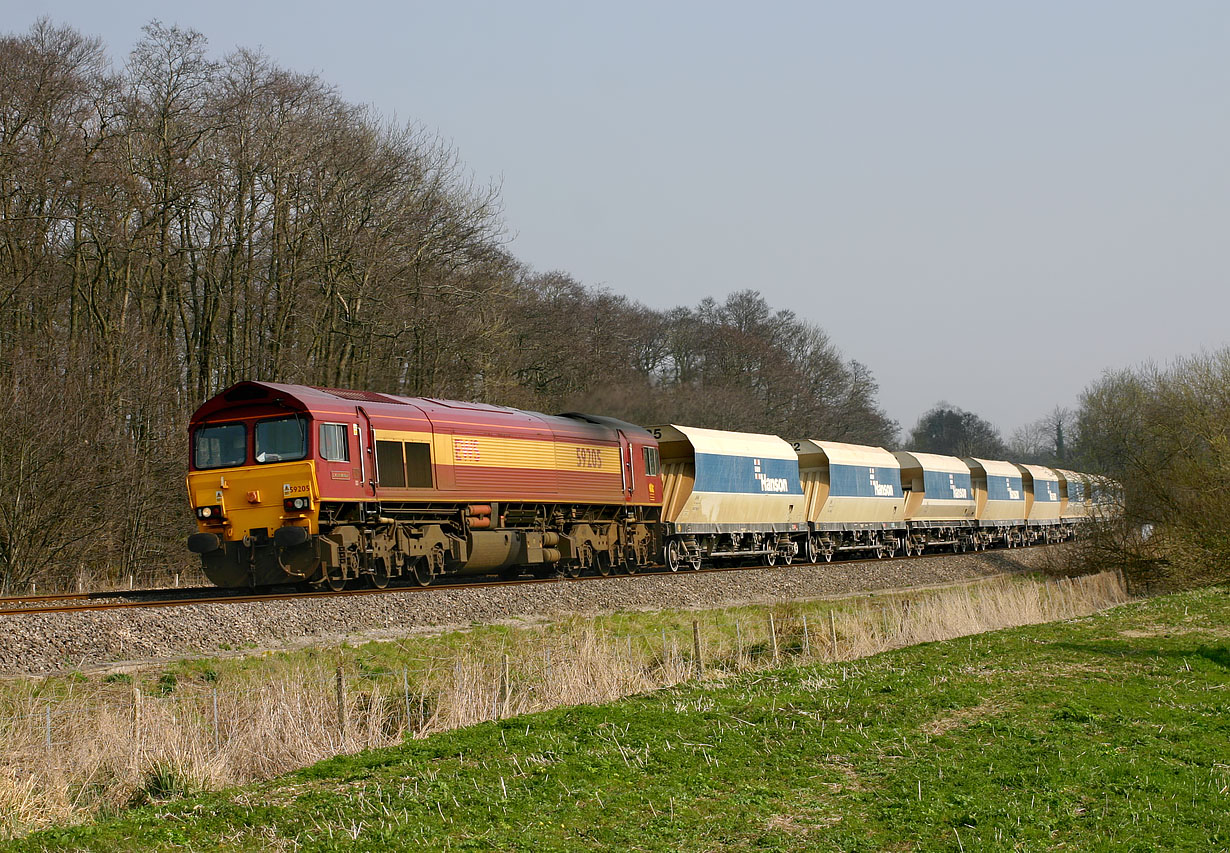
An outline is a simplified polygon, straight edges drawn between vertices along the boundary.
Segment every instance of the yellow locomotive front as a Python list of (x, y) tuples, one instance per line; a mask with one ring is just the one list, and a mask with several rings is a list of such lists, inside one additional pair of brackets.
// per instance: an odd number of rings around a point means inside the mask
[[(192, 469), (186, 478), (189, 497), (199, 531), (188, 539), (189, 549), (202, 556), (205, 574), (219, 586), (262, 586), (307, 578), (317, 565), (311, 554), (311, 536), (319, 531), (320, 499), (315, 461), (309, 455), (309, 418), (304, 412), (270, 412), (265, 406), (255, 411), (227, 411), (227, 421), (195, 423), (192, 433)], [(303, 550), (302, 559), (289, 559)]]

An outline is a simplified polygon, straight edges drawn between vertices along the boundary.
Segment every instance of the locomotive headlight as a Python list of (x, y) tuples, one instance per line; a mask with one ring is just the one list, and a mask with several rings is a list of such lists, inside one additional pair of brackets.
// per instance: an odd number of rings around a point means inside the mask
[(311, 502), (309, 497), (297, 497), (293, 498), (288, 498), (284, 499), (284, 509), (288, 512), (302, 512), (307, 511), (310, 507)]
[(205, 521), (213, 520), (218, 521), (222, 520), (222, 510), (221, 506), (215, 505), (205, 506), (197, 508), (196, 513), (199, 519)]

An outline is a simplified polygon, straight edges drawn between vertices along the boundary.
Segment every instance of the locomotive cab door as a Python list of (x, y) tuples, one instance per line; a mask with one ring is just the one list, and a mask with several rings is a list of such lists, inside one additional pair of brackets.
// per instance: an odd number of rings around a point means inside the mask
[(622, 430), (617, 430), (620, 443), (620, 456), (621, 478), (625, 502), (632, 502), (635, 496), (636, 486), (634, 463), (634, 447), (628, 438)]
[(357, 405), (356, 410), (359, 421), (358, 454), (360, 461), (361, 491), (374, 497), (376, 493), (376, 462), (374, 456), (374, 442), (370, 419), (363, 407)]

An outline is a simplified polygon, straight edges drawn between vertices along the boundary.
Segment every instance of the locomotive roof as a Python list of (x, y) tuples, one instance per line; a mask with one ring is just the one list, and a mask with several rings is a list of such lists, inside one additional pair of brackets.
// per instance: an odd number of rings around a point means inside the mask
[(336, 411), (337, 405), (361, 405), (370, 415), (391, 414), (394, 407), (408, 407), (425, 415), (432, 421), (491, 422), (506, 422), (509, 418), (537, 420), (554, 431), (567, 432), (582, 436), (594, 433), (595, 427), (604, 432), (617, 428), (631, 435), (647, 432), (644, 428), (615, 418), (571, 412), (558, 415), (547, 415), (539, 412), (489, 404), (424, 397), (407, 397), (368, 391), (250, 381), (244, 381), (234, 385), (202, 404), (192, 416), (194, 423), (216, 413), (247, 404), (254, 406), (276, 405), (294, 411)]

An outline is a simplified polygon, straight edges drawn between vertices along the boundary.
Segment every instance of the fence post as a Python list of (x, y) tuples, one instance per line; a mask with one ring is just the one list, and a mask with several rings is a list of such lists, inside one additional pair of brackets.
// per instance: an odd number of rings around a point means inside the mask
[(704, 667), (701, 655), (701, 648), (699, 627), (697, 620), (693, 620), (692, 625), (693, 632), (694, 658), (697, 674), (703, 677), (704, 673)]
[(737, 655), (737, 659), (736, 660), (737, 666), (741, 666), (743, 661), (744, 656), (743, 643), (741, 631), (741, 624), (739, 620), (736, 620)]
[(139, 767), (140, 739), (141, 711), (141, 695), (139, 683), (134, 679), (133, 686), (133, 710), (132, 714), (133, 720), (132, 750), (131, 754), (132, 768), (135, 772)]
[(410, 722), (411, 716), (410, 699), (408, 687), (408, 674), (406, 669), (403, 669), (403, 693), (405, 712), (405, 729), (407, 733), (410, 731)]
[(215, 753), (220, 752), (220, 738), (217, 689), (215, 685), (212, 689), (213, 729), (213, 736)]
[(347, 713), (343, 669), (340, 664), (336, 671), (336, 696), (338, 716), (338, 724), (342, 742), (344, 743), (347, 735)]
[(803, 625), (803, 649), (804, 655), (810, 657), (811, 653), (810, 646), (809, 629), (806, 615), (803, 615), (802, 619)]
[(836, 657), (837, 651), (837, 633), (835, 623), (835, 615), (833, 610), (829, 610), (829, 614), (830, 632), (833, 657)]
[(46, 705), (46, 748), (49, 758), (51, 754), (53, 745), (52, 742), (52, 711), (50, 699)]
[(772, 648), (773, 660), (775, 664), (780, 663), (780, 655), (777, 635), (774, 616), (771, 611), (769, 614), (769, 628), (772, 644)]
[(500, 689), (501, 701), (499, 717), (504, 718), (507, 714), (511, 690), (510, 679), (510, 660), (509, 655), (505, 653), (502, 661), (501, 680)]
[(178, 589), (180, 586), (180, 573), (176, 572), (174, 576), (174, 587)]
[(129, 572), (128, 579), (128, 588), (130, 591), (134, 589), (134, 574)]

